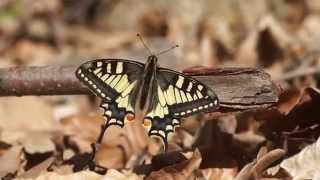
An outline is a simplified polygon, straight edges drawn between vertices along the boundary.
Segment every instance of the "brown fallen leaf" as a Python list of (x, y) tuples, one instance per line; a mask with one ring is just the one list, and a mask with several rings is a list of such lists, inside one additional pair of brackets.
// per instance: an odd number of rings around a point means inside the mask
[[(261, 127), (260, 126), (260, 131), (263, 132), (268, 140), (270, 140), (279, 147), (280, 146), (287, 146), (288, 150), (288, 155), (292, 155), (300, 151), (302, 147), (315, 141), (315, 138), (319, 136), (320, 134), (319, 128), (315, 127), (319, 125), (319, 116), (320, 94), (317, 89), (310, 88), (306, 88), (300, 97), (298, 101), (294, 100), (291, 102), (295, 104), (287, 114), (281, 113), (278, 109), (274, 109), (262, 112), (261, 114), (256, 113), (256, 119), (265, 121)], [(291, 101), (290, 99), (287, 100)]]
[(196, 149), (193, 153), (192, 157), (189, 159), (183, 162), (173, 165), (166, 167), (157, 171), (152, 172), (147, 178), (149, 180), (156, 180), (160, 179), (173, 180), (184, 180), (195, 176), (194, 173), (194, 171), (198, 169), (202, 160), (201, 155), (198, 149)]
[[(150, 141), (150, 139), (141, 124), (143, 124), (138, 122), (134, 124), (130, 123), (126, 124), (124, 128), (120, 128), (115, 126), (108, 128), (104, 135), (102, 143), (99, 147), (97, 154), (96, 159), (99, 165), (110, 168), (123, 168), (127, 163), (128, 159), (135, 155), (141, 155), (146, 147)], [(78, 148), (81, 153), (87, 152), (91, 152), (91, 148), (90, 144), (95, 142), (99, 132), (100, 132), (100, 127), (103, 123), (103, 116), (99, 113), (95, 113), (90, 116), (79, 116), (79, 115), (68, 118), (66, 118), (61, 122), (61, 126), (65, 133), (70, 136), (70, 142), (74, 144)], [(156, 145), (156, 147), (151, 146), (148, 150), (147, 155), (152, 154), (156, 154), (155, 149), (159, 149), (159, 145)], [(128, 166), (128, 168), (136, 165), (135, 163)]]
[[(12, 146), (13, 145), (4, 142), (0, 140), (0, 156), (1, 156), (9, 150)], [(0, 133), (1, 135), (1, 130)]]
[(287, 114), (296, 106), (299, 101), (299, 100), (301, 96), (301, 91), (297, 89), (289, 89), (283, 92), (282, 92), (279, 98), (279, 100), (277, 104), (277, 109), (278, 109), (280, 113)]
[(0, 178), (2, 178), (10, 173), (15, 174), (22, 166), (22, 147), (20, 146), (14, 146), (11, 148), (5, 153), (0, 157)]

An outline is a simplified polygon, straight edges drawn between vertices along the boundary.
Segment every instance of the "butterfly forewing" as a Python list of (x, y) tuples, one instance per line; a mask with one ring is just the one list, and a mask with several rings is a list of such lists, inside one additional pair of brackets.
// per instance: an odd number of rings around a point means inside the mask
[(127, 60), (117, 59), (101, 59), (87, 62), (80, 66), (76, 71), (76, 75), (84, 84), (88, 86), (91, 91), (98, 96), (102, 98), (101, 106), (104, 110), (104, 115), (108, 121), (108, 125), (116, 125), (123, 126), (127, 115), (134, 115), (133, 102), (135, 101), (135, 97), (133, 94), (136, 88), (137, 82), (141, 76), (144, 66), (143, 64), (136, 62)]

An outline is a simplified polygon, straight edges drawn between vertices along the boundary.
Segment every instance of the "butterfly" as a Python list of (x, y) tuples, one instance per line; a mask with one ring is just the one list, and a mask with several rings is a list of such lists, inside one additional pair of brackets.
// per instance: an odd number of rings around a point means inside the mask
[(201, 112), (211, 112), (215, 110), (219, 107), (219, 101), (217, 96), (214, 91), (204, 84), (190, 77), (178, 72), (168, 69), (159, 67), (157, 63), (158, 59), (156, 55), (150, 55), (145, 64), (131, 60), (119, 59), (99, 59), (86, 62), (76, 69), (76, 77), (96, 95), (102, 99), (100, 107), (104, 109), (104, 116), (106, 121), (105, 130), (110, 126), (114, 125), (122, 127), (128, 122), (140, 120), (150, 136), (160, 137), (166, 150), (168, 143), (168, 137), (174, 133), (176, 127), (180, 125), (182, 118)]

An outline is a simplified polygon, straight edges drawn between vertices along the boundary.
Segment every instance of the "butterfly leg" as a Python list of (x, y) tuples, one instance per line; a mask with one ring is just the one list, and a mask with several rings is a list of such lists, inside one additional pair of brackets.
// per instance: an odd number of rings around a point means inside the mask
[(105, 121), (103, 125), (101, 125), (101, 128), (100, 133), (96, 141), (96, 142), (91, 144), (92, 149), (92, 153), (91, 160), (94, 161), (95, 157), (96, 154), (101, 144), (105, 133), (107, 129), (110, 125), (109, 123), (108, 125), (108, 121)]

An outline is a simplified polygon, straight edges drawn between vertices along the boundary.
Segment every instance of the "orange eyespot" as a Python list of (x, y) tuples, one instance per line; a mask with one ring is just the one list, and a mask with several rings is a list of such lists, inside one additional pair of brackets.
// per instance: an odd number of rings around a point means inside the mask
[(148, 127), (149, 126), (151, 125), (151, 120), (149, 119), (144, 119), (143, 124), (143, 125)]
[(126, 116), (127, 120), (132, 121), (135, 119), (135, 115), (132, 113), (128, 113)]

